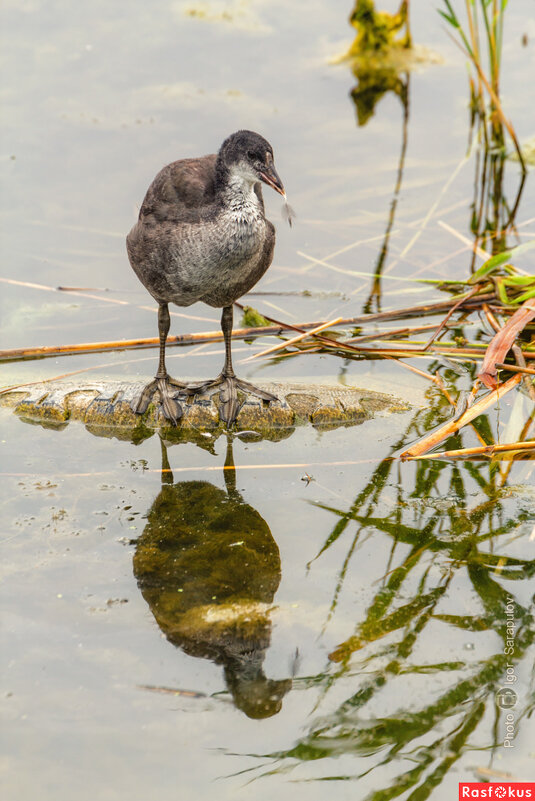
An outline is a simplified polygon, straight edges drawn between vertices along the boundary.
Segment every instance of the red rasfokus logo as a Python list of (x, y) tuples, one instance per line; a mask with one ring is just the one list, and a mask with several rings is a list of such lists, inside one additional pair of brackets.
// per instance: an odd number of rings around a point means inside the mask
[(459, 785), (459, 801), (466, 799), (497, 799), (497, 801), (512, 799), (532, 799), (535, 801), (535, 782), (503, 782), (499, 783), (477, 782), (461, 782)]

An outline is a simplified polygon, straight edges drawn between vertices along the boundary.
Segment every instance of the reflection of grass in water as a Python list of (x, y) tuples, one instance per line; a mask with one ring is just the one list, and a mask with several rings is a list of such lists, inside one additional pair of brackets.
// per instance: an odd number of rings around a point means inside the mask
[(351, 92), (351, 96), (356, 108), (358, 125), (363, 127), (374, 114), (377, 105), (383, 96), (392, 91), (400, 100), (404, 110), (402, 145), (397, 180), (386, 233), (375, 269), (375, 277), (370, 296), (364, 307), (364, 312), (370, 312), (374, 301), (377, 309), (380, 310), (381, 285), (380, 280), (387, 256), (390, 233), (393, 225), (402, 176), (407, 140), (409, 71), (414, 57), (410, 31), (408, 1), (403, 0), (396, 15), (376, 10), (373, 0), (357, 0), (349, 19), (357, 34), (349, 50), (342, 59), (350, 61), (353, 74), (358, 82)]
[[(498, 465), (419, 463), (414, 466), (415, 475), (390, 457), (381, 462), (348, 510), (316, 504), (338, 518), (316, 559), (356, 526), (338, 581), (330, 612), (334, 613), (349, 565), (363, 535), (378, 531), (392, 540), (392, 547), (384, 577), (353, 634), (337, 646), (330, 657), (332, 667), (320, 675), (301, 680), (305, 687), (319, 686), (320, 694), (316, 709), (332, 688), (356, 684), (350, 696), (328, 713), (315, 720), (306, 735), (290, 749), (263, 756), (275, 762), (269, 773), (290, 770), (300, 763), (349, 756), (367, 759), (371, 763), (353, 773), (333, 774), (331, 762), (321, 763), (322, 779), (348, 780), (373, 775), (375, 771), (397, 762), (399, 773), (382, 789), (371, 792), (367, 799), (385, 801), (411, 790), (408, 799), (426, 799), (467, 749), (494, 749), (500, 743), (500, 713), (494, 697), (503, 682), (506, 666), (526, 662), (528, 648), (534, 643), (533, 604), (524, 605), (501, 583), (529, 580), (535, 572), (535, 561), (518, 558), (498, 549), (501, 537), (510, 534), (534, 515), (528, 509), (516, 508), (511, 515), (504, 505), (508, 472), (502, 474)], [(413, 662), (411, 657), (436, 638), (436, 627), (445, 625), (468, 633), (494, 632), (493, 653), (478, 661), (467, 661), (453, 654), (447, 661), (425, 663)], [(394, 452), (411, 436), (435, 423), (443, 401), (438, 392), (430, 391), (431, 408), (418, 411)], [(422, 674), (433, 675), (432, 689), (422, 680), (417, 694), (406, 703), (394, 680)], [(506, 656), (506, 606), (512, 604), (517, 625), (514, 654)], [(384, 703), (381, 690), (396, 698), (396, 709), (390, 714), (377, 716), (374, 705)], [(459, 605), (467, 580), (471, 596), (479, 599), (468, 612)], [(533, 707), (533, 700), (514, 710), (517, 726)], [(398, 495), (394, 503), (382, 497), (395, 484)], [(471, 506), (474, 483), (484, 497)], [(482, 744), (482, 721), (491, 732)], [(483, 427), (491, 437), (492, 422), (486, 418)], [(395, 560), (397, 550), (406, 545), (403, 558)], [(440, 612), (441, 601), (448, 601), (447, 613)]]
[[(470, 85), (470, 137), (476, 141), (479, 148), (474, 181), (474, 199), (472, 205), (471, 229), (476, 238), (476, 243), (495, 254), (507, 249), (506, 234), (513, 226), (525, 182), (526, 170), (521, 150), (513, 127), (504, 114), (500, 100), (501, 60), (505, 14), (507, 3), (502, 0), (482, 0), (465, 4), (465, 20), (459, 17), (449, 0), (443, 0), (445, 9), (438, 11), (454, 31), (454, 38), (467, 57), (471, 66)], [(507, 151), (507, 136), (512, 144), (521, 167), (520, 181), (514, 200), (510, 204), (505, 194), (505, 171)]]

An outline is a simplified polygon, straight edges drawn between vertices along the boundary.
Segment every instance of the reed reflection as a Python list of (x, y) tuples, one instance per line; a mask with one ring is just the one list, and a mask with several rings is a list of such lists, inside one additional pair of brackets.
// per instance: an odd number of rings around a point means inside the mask
[[(484, 771), (502, 770), (507, 726), (514, 717), (514, 731), (520, 745), (535, 706), (530, 680), (535, 640), (535, 597), (532, 592), (535, 563), (528, 543), (535, 516), (531, 485), (532, 465), (516, 463), (510, 458), (454, 463), (426, 461), (402, 463), (394, 457), (404, 443), (422, 435), (441, 416), (448, 403), (436, 385), (427, 394), (428, 406), (417, 411), (387, 458), (378, 464), (351, 503), (312, 503), (333, 519), (311, 564), (340, 548), (341, 567), (333, 582), (333, 595), (325, 627), (338, 613), (341, 599), (357, 587), (368, 597), (364, 608), (358, 604), (346, 637), (329, 653), (329, 666), (321, 673), (296, 680), (296, 687), (319, 690), (314, 713), (302, 735), (290, 748), (262, 755), (262, 770), (288, 772), (307, 762), (307, 781), (313, 772), (318, 780), (374, 782), (365, 801), (383, 801), (395, 798), (428, 799), (442, 783), (453, 783), (458, 761), (480, 751)], [(358, 563), (366, 543), (372, 536), (385, 564), (367, 584)], [(497, 438), (498, 422), (486, 416), (478, 425), (490, 440)], [(527, 434), (533, 423), (533, 409), (530, 405), (524, 427)], [(507, 675), (520, 677), (511, 695)]]
[(358, 126), (363, 128), (375, 114), (377, 106), (384, 96), (391, 93), (400, 99), (402, 107), (401, 142), (396, 178), (383, 243), (379, 250), (374, 268), (374, 276), (369, 294), (363, 306), (363, 313), (380, 312), (382, 290), (381, 279), (388, 255), (390, 239), (401, 189), (408, 141), (410, 74), (413, 58), (412, 43), (409, 24), (408, 2), (402, 2), (397, 13), (393, 14), (376, 11), (371, 0), (357, 0), (349, 20), (357, 34), (346, 57), (357, 83), (350, 93), (356, 110)]

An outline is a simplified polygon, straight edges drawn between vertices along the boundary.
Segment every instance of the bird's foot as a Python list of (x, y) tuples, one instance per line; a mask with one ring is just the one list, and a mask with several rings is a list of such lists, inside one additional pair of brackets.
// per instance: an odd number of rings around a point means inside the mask
[(187, 385), (183, 384), (167, 375), (157, 376), (145, 386), (137, 398), (132, 402), (131, 407), (133, 412), (139, 414), (144, 414), (148, 407), (156, 392), (158, 392), (164, 415), (175, 427), (183, 414), (183, 409), (178, 399), (184, 400), (187, 392)]
[(199, 394), (212, 394), (218, 390), (221, 404), (220, 409), (220, 419), (229, 425), (234, 423), (241, 408), (241, 404), (238, 398), (238, 390), (240, 390), (245, 394), (252, 394), (267, 402), (273, 402), (279, 400), (276, 396), (261, 389), (248, 382), (239, 379), (234, 375), (228, 375), (222, 372), (216, 379), (196, 386), (189, 385), (186, 390), (188, 395)]

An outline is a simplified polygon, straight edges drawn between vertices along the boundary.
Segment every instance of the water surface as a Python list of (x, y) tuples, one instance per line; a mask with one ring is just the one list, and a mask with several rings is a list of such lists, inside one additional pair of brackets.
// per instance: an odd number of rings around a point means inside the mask
[[(18, 799), (77, 799), (270, 798), (413, 798), (451, 799), (460, 780), (476, 780), (478, 767), (526, 780), (533, 776), (530, 674), (533, 662), (533, 523), (535, 516), (532, 462), (402, 463), (391, 457), (451, 413), (428, 382), (387, 361), (346, 362), (321, 355), (242, 365), (239, 359), (273, 342), (235, 343), (235, 361), (244, 377), (337, 381), (395, 393), (412, 403), (411, 411), (324, 433), (303, 427), (281, 442), (200, 439), (198, 443), (96, 437), (75, 422), (60, 430), (29, 425), (2, 409), (4, 625), (5, 796)], [(245, 299), (265, 313), (293, 321), (357, 316), (368, 303), (372, 274), (382, 257), (381, 309), (402, 307), (443, 297), (413, 277), (466, 277), (471, 254), (453, 232), (469, 237), (475, 163), (466, 157), (468, 122), (465, 64), (445, 34), (432, 3), (413, 3), (413, 37), (442, 58), (406, 76), (406, 106), (390, 91), (362, 127), (351, 94), (357, 82), (349, 66), (328, 63), (351, 42), (347, 3), (131, 3), (124, 7), (97, 2), (88, 7), (30, 1), (4, 4), (4, 87), (2, 275), (16, 283), (2, 284), (1, 328), (3, 348), (155, 336), (157, 315), (127, 263), (123, 242), (150, 180), (161, 166), (175, 158), (213, 152), (228, 133), (243, 126), (259, 131), (273, 143), (278, 170), (299, 217), (291, 231), (282, 223), (278, 197), (264, 193), (278, 236), (275, 262), (256, 290), (273, 293), (310, 291), (306, 296), (268, 294)], [(535, 110), (526, 99), (526, 75), (534, 74), (534, 29), (528, 1), (509, 4), (502, 85), (506, 108), (522, 141), (533, 134)], [(155, 350), (86, 355), (3, 364), (2, 384), (31, 381), (91, 367), (88, 377), (144, 379), (154, 373)], [(475, 425), (480, 435), (509, 442), (533, 411), (520, 392)], [(218, 344), (198, 349), (170, 349), (169, 368), (178, 377), (207, 377), (218, 373), (224, 354)], [(496, 706), (496, 693), (505, 683), (508, 614), (515, 620), (515, 747), (504, 749), (506, 710)], [(172, 332), (215, 330), (219, 315), (201, 305), (176, 311)], [(533, 181), (529, 176), (517, 218), (520, 241), (532, 235)], [(58, 286), (95, 288), (94, 297), (47, 291)], [(471, 429), (446, 445), (476, 444)], [(513, 196), (517, 174), (511, 164), (504, 189)], [(441, 367), (451, 389), (467, 380)]]

